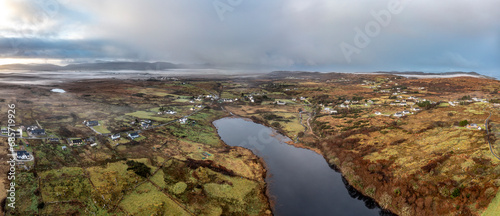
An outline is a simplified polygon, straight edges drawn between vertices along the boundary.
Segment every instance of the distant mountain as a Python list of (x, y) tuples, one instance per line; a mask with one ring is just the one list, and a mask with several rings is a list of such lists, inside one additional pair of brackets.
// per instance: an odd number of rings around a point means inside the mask
[(490, 79), (497, 79), (495, 78), (480, 74), (476, 72), (464, 72), (460, 71), (452, 72), (430, 73), (426, 72), (415, 72), (411, 71), (401, 72), (393, 71), (389, 72), (383, 71), (380, 71), (376, 72), (373, 73), (389, 74), (394, 75), (399, 75), (406, 76), (404, 75), (415, 76), (453, 76), (460, 75), (478, 77)]
[(8, 64), (6, 65), (0, 65), (0, 70), (33, 70), (48, 71), (61, 70), (62, 68), (61, 66), (50, 64)]
[(484, 76), (476, 72), (463, 72), (459, 71), (453, 72), (449, 72), (431, 73), (426, 72), (410, 71), (401, 72), (395, 71), (389, 71), (391, 72), (385, 71), (378, 71), (373, 73), (393, 74), (415, 75), (467, 75), (480, 76)]
[(494, 78), (479, 74), (479, 73), (475, 72), (459, 72), (461, 71), (453, 72), (432, 73), (413, 71), (407, 71), (403, 72), (395, 71), (381, 71), (366, 73), (367, 72), (359, 73), (349, 73), (329, 72), (323, 73), (317, 72), (295, 71), (274, 71), (266, 75), (274, 78), (297, 77), (304, 78), (309, 78), (313, 77), (318, 78), (330, 78), (333, 76), (339, 76), (349, 74), (384, 74), (400, 76), (410, 75), (417, 76), (423, 76), (421, 77), (430, 76), (428, 77), (435, 76), (450, 76), (459, 75), (479, 77), (491, 79), (496, 79)]
[(16, 64), (0, 65), (0, 70), (34, 70), (47, 71), (70, 70), (112, 70), (135, 70), (139, 71), (158, 70), (162, 70), (184, 68), (188, 68), (188, 65), (177, 65), (172, 63), (166, 62), (156, 62), (152, 63), (146, 62), (100, 62), (96, 63), (92, 63), (70, 64), (65, 66), (61, 66), (50, 64)]

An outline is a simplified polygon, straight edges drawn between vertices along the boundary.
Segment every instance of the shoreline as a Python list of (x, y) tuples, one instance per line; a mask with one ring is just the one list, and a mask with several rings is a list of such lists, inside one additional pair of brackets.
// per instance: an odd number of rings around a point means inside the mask
[[(292, 139), (288, 136), (284, 134), (272, 127), (262, 123), (255, 121), (251, 118), (242, 117), (235, 114), (231, 116), (223, 117), (219, 119), (228, 118), (238, 118), (242, 119), (246, 121), (250, 121), (256, 124), (259, 124), (269, 128), (283, 136), (287, 137), (291, 141), (283, 141), (283, 142), (296, 148), (304, 149), (309, 150), (323, 157), (325, 161), (332, 170), (340, 174), (346, 190), (350, 192), (352, 198), (362, 200), (368, 208), (368, 205), (379, 208), (381, 213), (385, 215), (397, 215), (389, 209), (383, 208), (376, 199), (367, 195), (354, 186), (347, 178), (336, 164), (332, 164), (327, 160), (326, 156), (322, 153), (320, 149), (310, 147), (305, 145), (301, 143), (294, 143)], [(274, 213), (274, 201), (275, 201), (269, 190), (268, 183), (265, 183), (266, 189), (266, 196), (269, 200), (269, 203)], [(266, 178), (264, 178), (266, 181), (267, 175), (267, 165), (263, 159), (252, 152), (258, 159), (259, 157), (259, 162), (263, 165)], [(218, 119), (213, 121), (220, 120)], [(242, 147), (246, 149), (248, 148)]]
[(233, 148), (241, 148), (245, 149), (249, 151), (258, 159), (259, 163), (263, 168), (263, 170), (261, 170), (262, 174), (262, 177), (264, 181), (264, 192), (263, 194), (266, 199), (266, 203), (267, 203), (271, 212), (269, 213), (274, 216), (274, 212), (275, 200), (270, 193), (268, 184), (266, 180), (268, 174), (268, 170), (267, 165), (264, 160), (264, 159), (258, 156), (251, 151), (251, 150), (244, 147), (235, 146), (231, 146), (224, 142), (220, 136), (218, 130), (218, 129), (214, 124), (215, 121), (226, 118), (239, 118), (239, 117), (228, 113), (228, 115), (214, 120), (211, 122), (212, 126), (216, 129), (217, 133), (217, 135), (221, 141), (226, 147)]

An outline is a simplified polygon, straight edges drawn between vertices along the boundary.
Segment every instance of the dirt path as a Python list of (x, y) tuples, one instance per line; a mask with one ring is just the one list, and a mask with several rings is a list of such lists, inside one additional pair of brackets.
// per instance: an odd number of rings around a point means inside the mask
[(312, 117), (312, 116), (310, 113), (309, 116), (307, 120), (307, 124), (310, 132), (315, 138), (320, 139), (313, 131), (311, 126), (310, 125), (310, 120)]

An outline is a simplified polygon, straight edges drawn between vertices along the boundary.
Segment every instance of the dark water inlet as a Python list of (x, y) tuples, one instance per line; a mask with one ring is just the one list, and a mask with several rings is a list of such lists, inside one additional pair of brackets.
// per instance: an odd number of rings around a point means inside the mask
[(281, 216), (305, 216), (350, 215), (354, 216), (385, 215), (390, 214), (381, 210), (373, 200), (362, 195), (349, 185), (341, 175), (330, 167), (322, 156), (312, 151), (295, 147), (284, 143), (290, 139), (275, 133), (271, 128), (239, 118), (224, 118), (214, 122), (220, 136), (225, 143), (231, 146), (241, 146), (251, 150), (266, 162), (268, 170), (266, 181), (269, 187), (269, 192), (275, 201), (274, 214)]

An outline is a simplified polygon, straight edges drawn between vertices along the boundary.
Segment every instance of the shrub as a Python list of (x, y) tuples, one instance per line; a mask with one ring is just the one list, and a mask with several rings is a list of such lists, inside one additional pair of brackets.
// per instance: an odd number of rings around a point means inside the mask
[(464, 126), (468, 125), (469, 124), (467, 120), (464, 120), (459, 122), (459, 126), (463, 127)]
[(429, 107), (431, 105), (430, 101), (425, 101), (417, 103), (418, 106), (421, 107)]
[(401, 194), (401, 190), (398, 188), (397, 187), (394, 191), (394, 192), (396, 195), (400, 195)]
[(460, 196), (461, 190), (460, 192), (460, 188), (455, 188), (452, 193), (451, 196), (452, 198), (456, 198), (456, 197)]
[(374, 187), (376, 186), (370, 186), (366, 188), (365, 191), (368, 196), (372, 196), (371, 197), (375, 195), (376, 188)]

